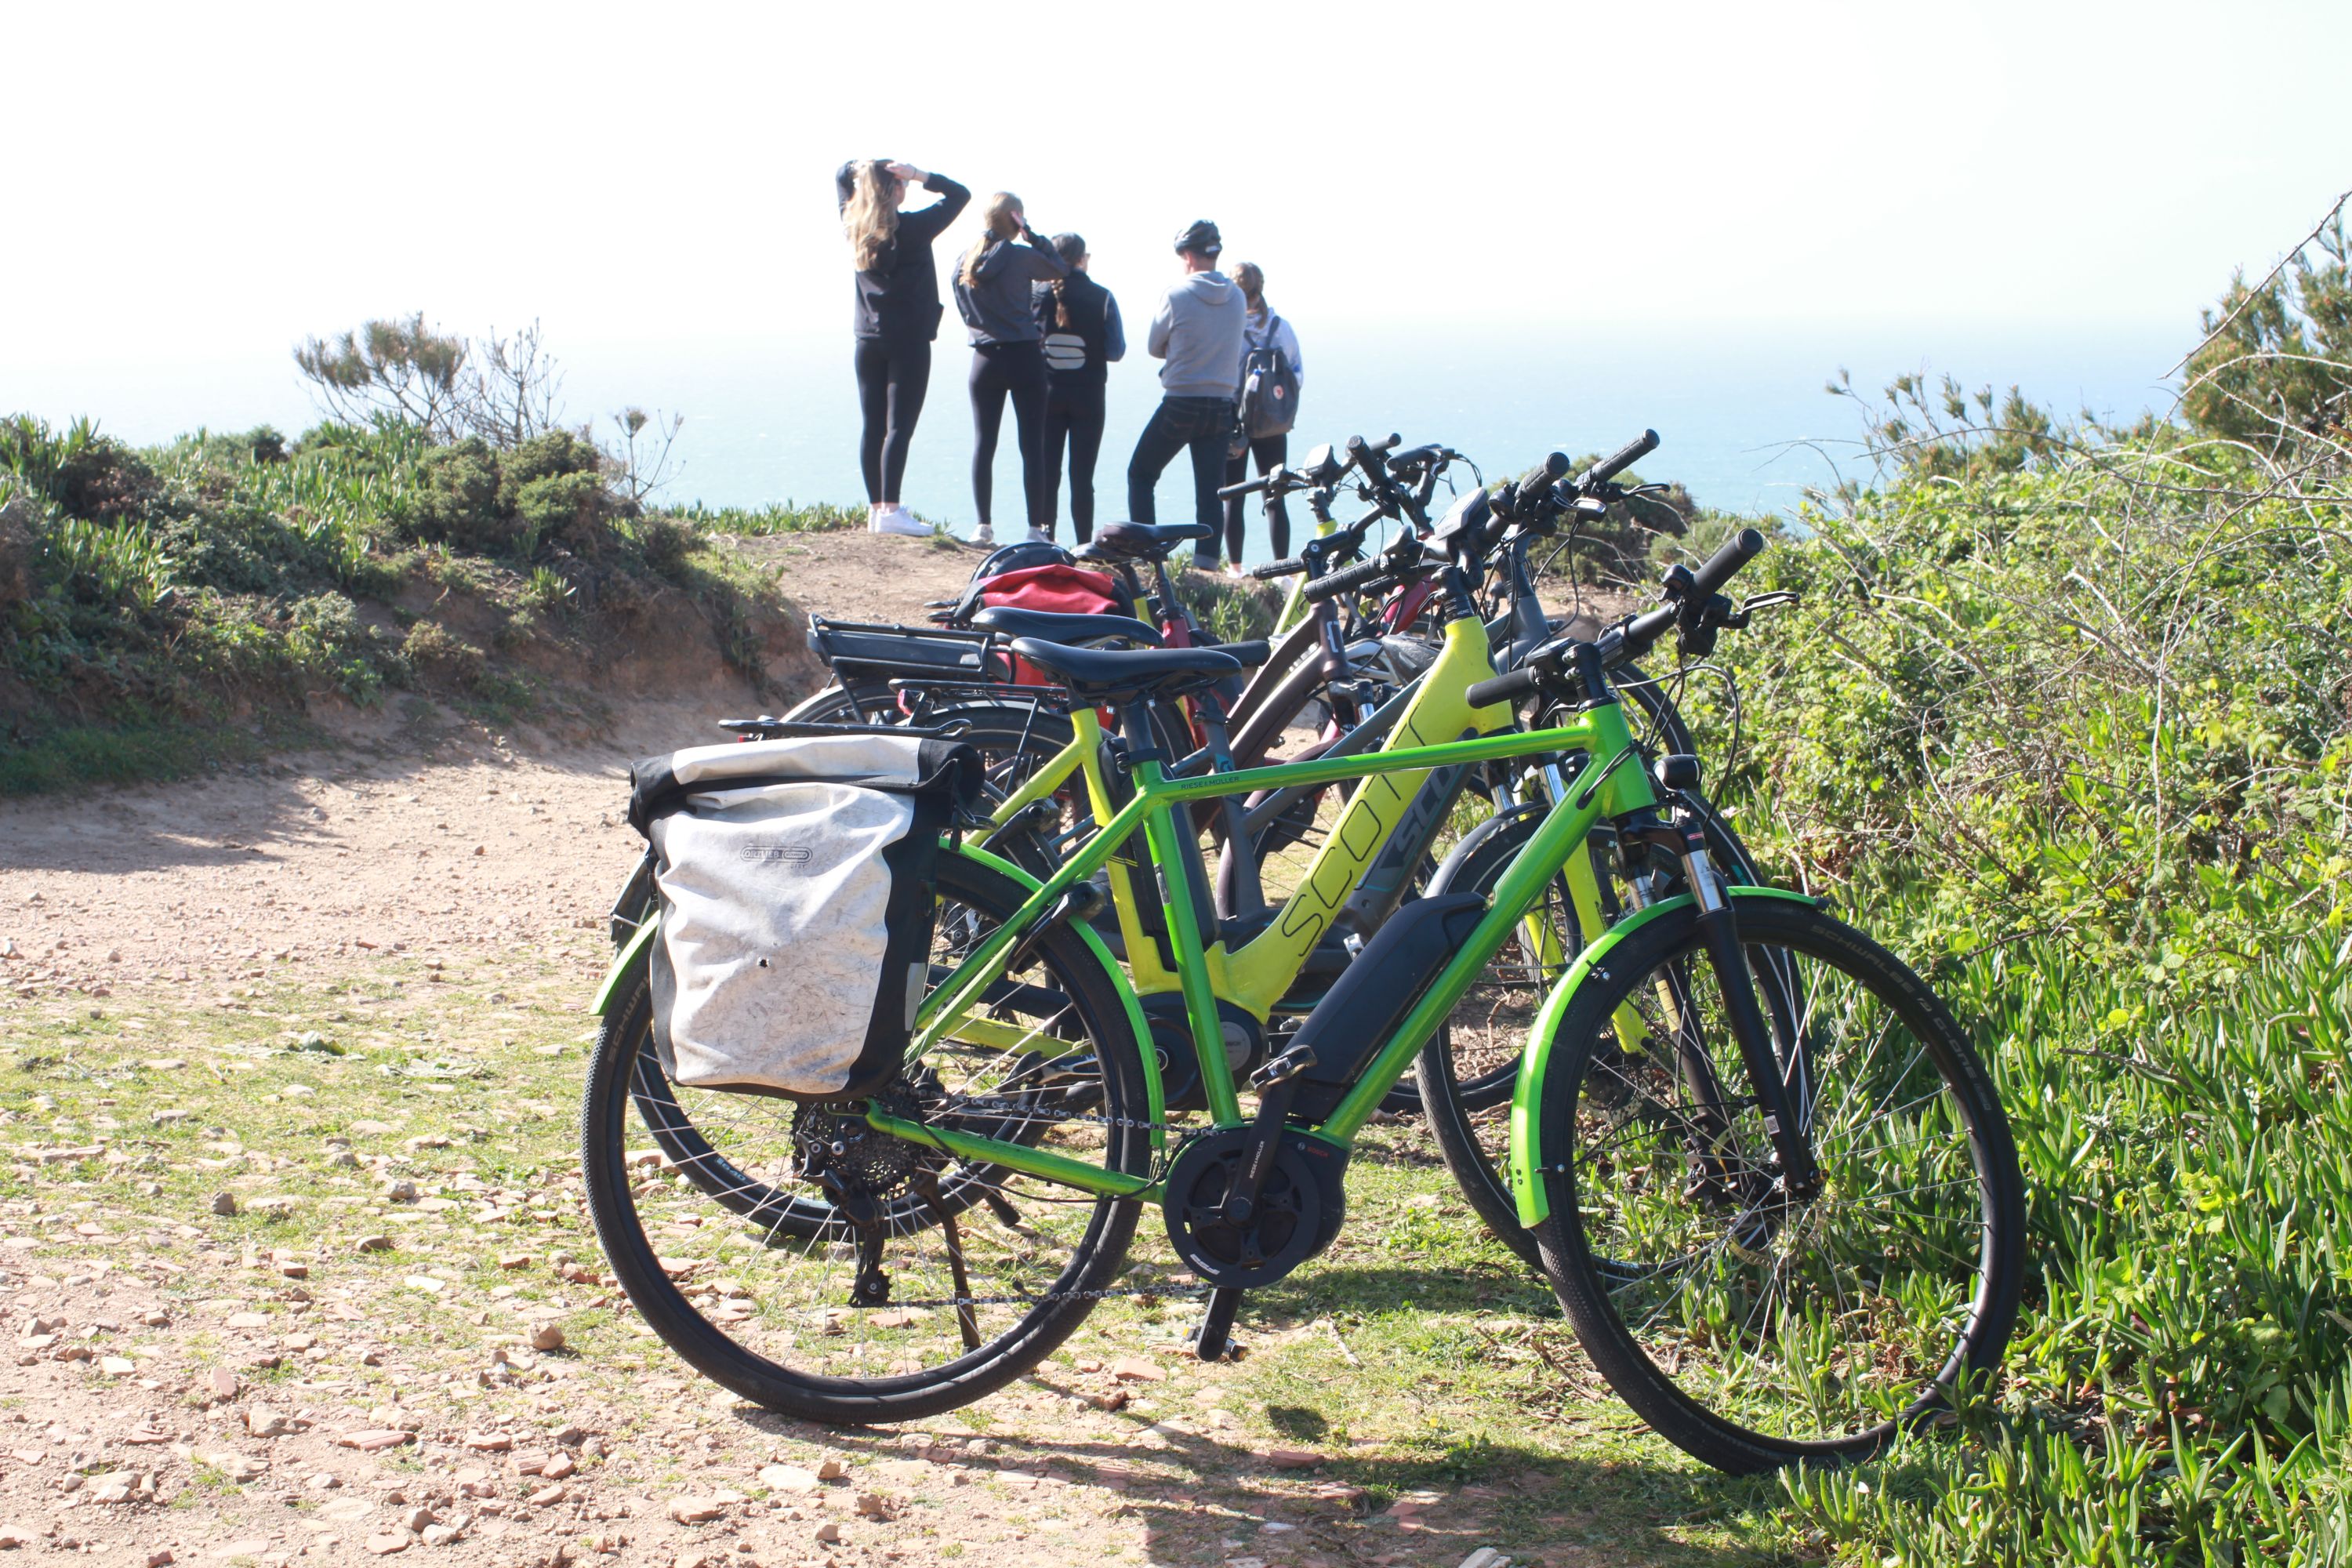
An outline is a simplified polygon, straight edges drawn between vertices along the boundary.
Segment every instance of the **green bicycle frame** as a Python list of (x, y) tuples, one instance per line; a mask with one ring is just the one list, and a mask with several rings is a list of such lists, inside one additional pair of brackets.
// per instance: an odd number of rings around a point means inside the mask
[[(1590, 710), (1568, 725), (1171, 781), (1154, 758), (1133, 765), (1134, 795), (926, 997), (918, 1014), (909, 1060), (956, 1036), (966, 1014), (1003, 975), (1019, 940), (1071, 888), (1110, 863), (1139, 828), (1165, 883), (1167, 912), (1186, 1012), (1213, 1125), (1241, 1126), (1244, 1120), (1224, 1050), (1201, 923), (1183, 861), (1191, 828), (1178, 810), (1194, 802), (1261, 790), (1376, 779), (1381, 775), (1547, 753), (1579, 752), (1590, 758), (1497, 881), (1486, 913), (1323, 1122), (1305, 1131), (1345, 1148), (1600, 820), (1654, 806), (1657, 802), (1621, 708), (1613, 703)], [(967, 1161), (993, 1164), (1097, 1194), (1156, 1201), (1161, 1189), (1148, 1178), (1103, 1170), (1047, 1150), (898, 1118), (874, 1102), (865, 1118), (873, 1128)]]

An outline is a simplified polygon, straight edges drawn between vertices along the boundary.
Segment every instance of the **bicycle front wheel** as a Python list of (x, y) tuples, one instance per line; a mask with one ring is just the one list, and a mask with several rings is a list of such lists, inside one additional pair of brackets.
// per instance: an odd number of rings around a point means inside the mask
[(1733, 1473), (1873, 1456), (1903, 1429), (1948, 1409), (1957, 1384), (1996, 1367), (2013, 1324), (2023, 1269), (2022, 1184), (2010, 1131), (1992, 1086), (1960, 1026), (1924, 982), (1883, 948), (1832, 917), (1796, 900), (1739, 899), (1738, 921), (1759, 995), (1797, 1002), (1766, 1008), (1783, 1079), (1822, 1172), (1819, 1191), (1801, 1199), (1775, 1187), (1769, 1139), (1692, 910), (1676, 910), (1629, 936), (1580, 990), (1562, 1019), (1539, 1104), (1542, 1172), (1550, 1214), (1534, 1231), (1546, 1272), (1593, 1361), (1622, 1397), (1663, 1435), (1702, 1460)]

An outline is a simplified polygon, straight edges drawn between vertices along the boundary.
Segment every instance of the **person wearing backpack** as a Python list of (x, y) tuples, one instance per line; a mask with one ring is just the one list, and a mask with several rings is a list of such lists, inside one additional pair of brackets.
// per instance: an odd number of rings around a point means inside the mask
[(1175, 249), (1182, 260), (1185, 275), (1164, 294), (1150, 326), (1146, 347), (1162, 361), (1163, 398), (1139, 439), (1127, 472), (1129, 518), (1146, 523), (1156, 521), (1153, 487), (1176, 453), (1189, 449), (1193, 471), (1195, 519), (1211, 531), (1195, 545), (1194, 569), (1207, 571), (1216, 566), (1216, 539), (1223, 527), (1219, 489), (1234, 428), (1234, 367), (1241, 358), (1244, 308), (1240, 289), (1214, 268), (1223, 245), (1215, 224), (1197, 219), (1176, 237)]
[[(1303, 368), (1296, 332), (1288, 322), (1272, 311), (1265, 300), (1263, 271), (1255, 263), (1237, 264), (1232, 276), (1246, 304), (1240, 382), (1236, 393), (1240, 431), (1229, 454), (1223, 482), (1228, 486), (1246, 480), (1253, 458), (1262, 477), (1286, 462), (1286, 436), (1296, 422)], [(1244, 497), (1225, 501), (1223, 525), (1227, 547), (1227, 571), (1240, 574), (1244, 539)], [(1277, 495), (1267, 509), (1273, 559), (1288, 556), (1289, 525), (1285, 502)]]
[(1054, 236), (1052, 245), (1069, 270), (1061, 279), (1034, 285), (1033, 301), (1041, 332), (1047, 385), (1045, 425), (1046, 505), (1042, 526), (1047, 536), (1053, 535), (1065, 448), (1069, 460), (1071, 515), (1076, 540), (1082, 544), (1091, 540), (1094, 513), (1093, 476), (1105, 424), (1108, 364), (1122, 358), (1127, 345), (1115, 296), (1088, 277), (1089, 258), (1083, 237), (1072, 232)]
[[(854, 316), (855, 363), (862, 418), (860, 458), (872, 531), (928, 536), (932, 531), (908, 512), (898, 500), (912, 435), (927, 394), (932, 347), (942, 313), (931, 244), (970, 201), (970, 190), (950, 179), (902, 162), (877, 159), (846, 162), (835, 174), (839, 209), (856, 271)], [(900, 211), (909, 182), (919, 182), (942, 199), (915, 212)]]
[(993, 547), (991, 510), (993, 463), (1005, 401), (1009, 395), (1014, 410), (1030, 540), (1046, 542), (1054, 499), (1045, 487), (1044, 447), (1046, 384), (1040, 330), (1033, 303), (1033, 283), (1060, 279), (1068, 269), (1059, 255), (1028, 226), (1021, 200), (1009, 192), (992, 195), (984, 212), (984, 229), (957, 270), (954, 292), (960, 314), (969, 328), (974, 355), (969, 382), (976, 437), (971, 475), (978, 524), (972, 543)]

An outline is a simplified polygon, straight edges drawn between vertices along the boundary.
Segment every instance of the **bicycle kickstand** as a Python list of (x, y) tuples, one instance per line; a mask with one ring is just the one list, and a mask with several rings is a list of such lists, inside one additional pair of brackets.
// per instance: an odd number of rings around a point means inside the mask
[(1207, 1307), (1193, 1336), (1194, 1350), (1200, 1360), (1212, 1363), (1228, 1359), (1232, 1352), (1231, 1331), (1244, 1292), (1240, 1288), (1212, 1288)]

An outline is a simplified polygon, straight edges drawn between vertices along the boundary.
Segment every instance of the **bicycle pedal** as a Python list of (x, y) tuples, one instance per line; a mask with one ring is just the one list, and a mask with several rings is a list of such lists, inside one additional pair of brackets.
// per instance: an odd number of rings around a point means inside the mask
[(1251, 1074), (1250, 1082), (1255, 1089), (1264, 1090), (1296, 1079), (1317, 1065), (1318, 1058), (1311, 1046), (1291, 1046), (1267, 1061)]

